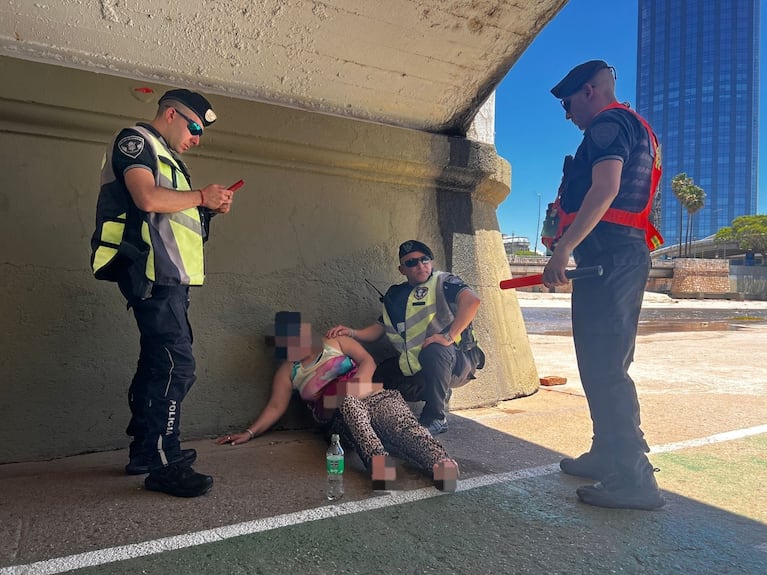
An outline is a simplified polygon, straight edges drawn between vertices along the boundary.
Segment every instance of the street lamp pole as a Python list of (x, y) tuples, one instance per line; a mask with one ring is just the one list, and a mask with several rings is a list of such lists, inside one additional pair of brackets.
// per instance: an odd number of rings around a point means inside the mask
[(538, 241), (540, 233), (541, 217), (541, 194), (539, 193), (537, 194), (538, 200), (538, 212), (536, 232), (535, 247), (534, 251), (537, 255)]

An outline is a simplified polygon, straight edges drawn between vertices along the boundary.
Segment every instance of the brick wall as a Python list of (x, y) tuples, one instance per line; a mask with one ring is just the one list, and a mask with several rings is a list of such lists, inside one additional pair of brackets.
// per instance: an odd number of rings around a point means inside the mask
[(722, 294), (730, 292), (729, 271), (729, 261), (724, 259), (695, 259), (679, 258), (674, 261), (674, 272), (671, 289), (672, 295), (676, 294), (695, 293)]

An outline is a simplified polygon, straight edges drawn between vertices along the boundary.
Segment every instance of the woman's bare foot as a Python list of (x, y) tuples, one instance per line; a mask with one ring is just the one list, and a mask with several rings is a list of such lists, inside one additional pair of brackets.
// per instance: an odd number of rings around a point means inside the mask
[(371, 466), (372, 486), (374, 491), (387, 491), (393, 489), (396, 481), (396, 464), (393, 458), (388, 455), (376, 455), (372, 457)]
[(434, 464), (433, 469), (433, 478), (435, 487), (441, 491), (450, 492), (455, 492), (457, 488), (457, 481), (460, 474), (458, 464), (454, 459), (446, 458)]

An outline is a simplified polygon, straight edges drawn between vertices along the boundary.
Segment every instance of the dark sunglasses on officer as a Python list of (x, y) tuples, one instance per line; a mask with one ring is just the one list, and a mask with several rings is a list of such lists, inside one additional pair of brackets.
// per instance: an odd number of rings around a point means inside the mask
[(432, 261), (431, 257), (424, 255), (424, 256), (408, 259), (403, 262), (403, 266), (404, 265), (409, 268), (414, 268), (420, 263), (426, 264)]
[(189, 131), (192, 136), (203, 136), (203, 129), (201, 125), (186, 115), (177, 108), (173, 108), (180, 116), (188, 122), (187, 127)]

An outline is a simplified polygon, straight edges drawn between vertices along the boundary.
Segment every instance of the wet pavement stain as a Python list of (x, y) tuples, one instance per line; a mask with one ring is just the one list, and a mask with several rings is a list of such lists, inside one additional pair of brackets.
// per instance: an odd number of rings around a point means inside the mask
[[(651, 308), (642, 310), (638, 328), (638, 335), (675, 332), (714, 331), (728, 331), (767, 326), (767, 310), (750, 310), (747, 315), (735, 313), (731, 310), (723, 309), (664, 309)], [(528, 334), (538, 334), (568, 336), (572, 336), (570, 308), (522, 308), (522, 313)]]

